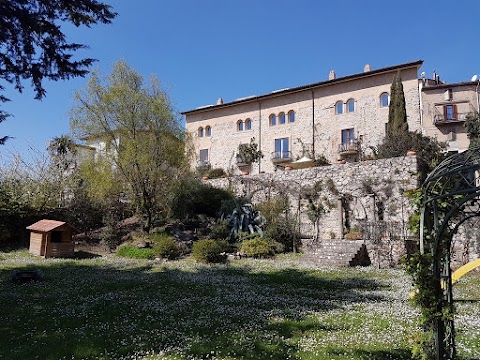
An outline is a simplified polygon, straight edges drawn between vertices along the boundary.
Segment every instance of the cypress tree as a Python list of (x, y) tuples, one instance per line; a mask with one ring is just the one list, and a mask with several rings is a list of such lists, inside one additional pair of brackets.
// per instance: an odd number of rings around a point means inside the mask
[(402, 135), (408, 133), (408, 126), (407, 119), (405, 98), (403, 90), (403, 86), (400, 74), (396, 74), (391, 85), (390, 95), (389, 114), (387, 129), (387, 137), (395, 137), (395, 135)]

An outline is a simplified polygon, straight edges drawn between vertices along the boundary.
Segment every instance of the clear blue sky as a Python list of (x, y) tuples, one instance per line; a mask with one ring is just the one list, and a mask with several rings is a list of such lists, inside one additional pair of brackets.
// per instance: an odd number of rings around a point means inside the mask
[[(338, 77), (362, 72), (364, 64), (369, 63), (373, 69), (419, 60), (425, 60), (422, 70), (430, 77), (435, 68), (442, 80), (451, 83), (469, 81), (473, 74), (480, 74), (479, 24), (480, 16), (480, 0), (449, 1), (445, 0), (400, 0), (396, 1), (376, 0), (240, 0), (105, 0), (120, 14), (111, 25), (97, 25), (89, 29), (79, 29), (69, 26), (64, 28), (69, 40), (89, 45), (90, 49), (78, 53), (77, 57), (91, 57), (99, 60), (96, 65), (103, 75), (110, 73), (115, 62), (122, 59), (147, 78), (153, 74), (159, 78), (179, 112), (214, 103), (220, 96), (227, 102), (241, 97), (264, 94), (278, 89), (303, 85), (328, 79), (329, 70), (334, 69)], [(0, 148), (0, 156), (5, 160), (12, 152), (26, 154), (29, 146), (43, 152), (51, 138), (69, 133), (69, 116), (74, 92), (86, 86), (87, 77), (68, 81), (44, 83), (48, 94), (42, 101), (35, 101), (29, 83), (21, 95), (8, 86), (5, 95), (13, 100), (0, 106), (15, 116), (0, 125), (0, 134), (16, 137)]]

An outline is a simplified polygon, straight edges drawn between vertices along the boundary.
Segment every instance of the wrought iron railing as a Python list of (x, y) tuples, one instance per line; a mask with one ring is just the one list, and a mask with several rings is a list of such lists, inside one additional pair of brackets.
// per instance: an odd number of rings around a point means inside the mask
[(466, 119), (467, 115), (472, 114), (469, 112), (466, 112), (462, 113), (455, 113), (448, 115), (442, 114), (438, 114), (438, 113), (434, 115), (434, 124), (437, 125), (441, 125), (445, 124), (458, 122), (462, 122), (466, 121)]
[(272, 162), (282, 162), (291, 161), (292, 159), (292, 152), (290, 151), (276, 151), (271, 153), (271, 158)]
[(338, 146), (338, 152), (340, 155), (343, 154), (355, 154), (359, 152), (360, 150), (360, 145), (358, 141), (354, 140), (350, 140), (349, 142), (343, 143)]

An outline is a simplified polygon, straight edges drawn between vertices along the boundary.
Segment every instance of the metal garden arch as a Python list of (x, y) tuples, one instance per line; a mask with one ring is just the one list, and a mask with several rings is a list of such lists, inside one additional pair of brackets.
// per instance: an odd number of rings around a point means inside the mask
[[(423, 202), (420, 227), (420, 252), (430, 251), (432, 256), (431, 273), (436, 291), (440, 298), (435, 303), (437, 313), (444, 313), (450, 309), (453, 314), (452, 274), (450, 266), (451, 256), (451, 246), (453, 235), (457, 232), (460, 225), (470, 218), (480, 216), (480, 147), (476, 147), (450, 157), (444, 161), (431, 172), (423, 184)], [(454, 324), (453, 317), (443, 317), (437, 319), (434, 324), (435, 346), (435, 360), (453, 359), (455, 355)]]

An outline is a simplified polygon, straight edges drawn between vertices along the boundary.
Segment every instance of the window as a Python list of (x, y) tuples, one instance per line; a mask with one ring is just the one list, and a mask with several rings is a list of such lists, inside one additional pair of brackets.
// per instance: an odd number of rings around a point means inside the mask
[(248, 130), (252, 130), (252, 120), (250, 119), (246, 119), (245, 122), (245, 129)]
[(200, 137), (204, 137), (204, 128), (202, 127), (201, 126), (198, 130), (198, 136)]
[(457, 112), (456, 105), (445, 105), (444, 108), (444, 117), (446, 121), (453, 120), (457, 120)]
[(285, 113), (281, 112), (279, 115), (279, 124), (285, 124), (286, 122), (286, 118)]
[(276, 116), (275, 114), (271, 114), (269, 117), (270, 126), (275, 126), (276, 124)]
[(341, 132), (341, 136), (342, 144), (353, 144), (355, 139), (354, 136), (354, 129), (352, 128), (350, 129), (343, 129)]
[(275, 139), (275, 158), (280, 159), (285, 159), (290, 157), (289, 150), (289, 138), (282, 138), (278, 139)]
[(354, 112), (355, 108), (355, 103), (354, 99), (349, 99), (347, 102), (346, 110), (350, 113), (350, 112)]
[(288, 119), (289, 123), (294, 123), (295, 121), (295, 112), (292, 110), (288, 112)]
[(380, 96), (380, 106), (383, 107), (388, 107), (389, 105), (389, 97), (388, 93), (382, 93)]
[(244, 129), (244, 124), (242, 120), (239, 120), (237, 123), (237, 130), (239, 131), (243, 131)]
[(204, 164), (208, 164), (209, 157), (208, 156), (208, 149), (201, 149), (199, 155), (200, 159), (200, 163)]
[(210, 126), (206, 126), (205, 130), (207, 138), (208, 137), (210, 137), (212, 133), (211, 127)]
[(343, 112), (343, 103), (342, 101), (338, 101), (335, 105), (335, 113), (338, 114), (342, 114)]

